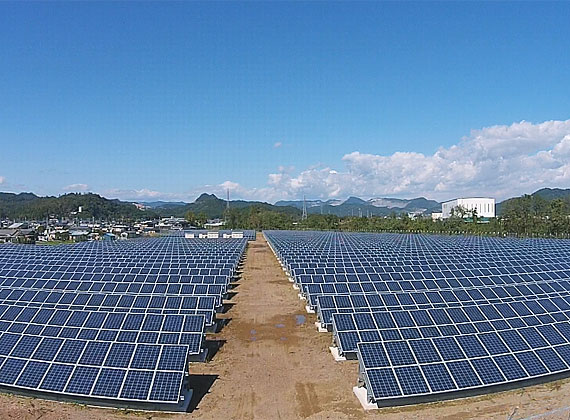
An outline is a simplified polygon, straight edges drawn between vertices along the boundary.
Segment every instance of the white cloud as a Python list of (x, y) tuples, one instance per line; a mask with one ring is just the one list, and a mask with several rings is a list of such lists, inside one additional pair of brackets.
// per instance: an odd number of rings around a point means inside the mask
[(278, 142), (274, 143), (274, 148), (280, 148), (282, 146), (282, 142)]
[(110, 198), (118, 198), (122, 200), (135, 201), (169, 201), (182, 200), (187, 198), (185, 194), (171, 193), (156, 191), (145, 188), (139, 189), (119, 189), (115, 188), (104, 191), (103, 195)]
[(86, 184), (81, 183), (77, 183), (75, 184), (71, 184), (66, 186), (62, 188), (64, 191), (71, 192), (86, 192), (89, 188), (90, 187)]
[(440, 200), (461, 196), (476, 195), (492, 196), (499, 200), (531, 192), (543, 187), (570, 187), (570, 120), (564, 121), (548, 121), (537, 124), (524, 121), (510, 125), (494, 126), (475, 130), (448, 148), (441, 147), (432, 154), (426, 155), (414, 152), (397, 152), (390, 155), (368, 154), (354, 151), (343, 156), (344, 168), (333, 168), (327, 165), (317, 164), (299, 172), (293, 167), (280, 166), (276, 173), (268, 174), (267, 185), (257, 188), (249, 188), (229, 179), (221, 184), (199, 186), (183, 193), (166, 193), (147, 189), (133, 190), (109, 190), (104, 195), (132, 200), (174, 200), (193, 201), (203, 192), (213, 193), (224, 199), (229, 187), (231, 199), (258, 200), (272, 202), (285, 199), (300, 199), (305, 195), (309, 198), (345, 198), (352, 195), (364, 198), (383, 196), (392, 196), (410, 198), (420, 196)]
[(501, 199), (530, 192), (543, 187), (570, 187), (570, 121), (548, 121), (537, 124), (524, 121), (510, 125), (493, 126), (475, 130), (451, 147), (438, 149), (433, 155), (411, 152), (397, 152), (390, 155), (367, 154), (354, 151), (343, 156), (344, 171), (324, 166), (313, 166), (295, 175), (282, 170), (277, 173), (269, 174), (267, 187), (256, 191), (265, 194), (265, 199), (276, 199), (299, 198), (303, 195), (313, 198), (340, 198), (355, 195), (363, 197), (385, 196), (415, 197), (420, 195), (439, 200), (468, 195), (487, 195)]

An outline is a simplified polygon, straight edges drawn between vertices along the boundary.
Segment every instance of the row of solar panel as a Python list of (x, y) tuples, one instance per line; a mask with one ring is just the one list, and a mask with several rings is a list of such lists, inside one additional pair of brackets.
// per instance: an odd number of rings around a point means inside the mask
[(493, 299), (461, 293), (465, 291), (447, 292), (430, 292), (415, 294), (404, 293), (396, 294), (378, 294), (324, 295), (317, 296), (317, 303), (316, 310), (319, 320), (323, 327), (330, 326), (332, 314), (337, 313), (358, 312), (378, 310), (388, 311), (456, 307), (471, 305), (496, 304), (523, 301), (535, 298), (559, 298), (569, 301), (569, 292), (565, 291), (531, 295), (508, 296), (508, 295)]
[[(504, 268), (461, 270), (452, 270), (442, 271), (427, 269), (421, 271), (416, 269), (409, 271), (392, 271), (388, 272), (383, 269), (374, 268), (374, 272), (371, 272), (372, 268), (366, 272), (365, 268), (359, 269), (355, 268), (351, 274), (347, 272), (351, 270), (335, 270), (337, 272), (325, 273), (318, 273), (319, 269), (300, 269), (292, 270), (291, 277), (300, 283), (348, 282), (369, 281), (376, 281), (381, 280), (386, 281), (448, 279), (451, 281), (455, 279), (489, 277), (509, 277), (526, 279), (531, 280), (537, 280), (541, 279), (543, 275), (548, 275), (555, 273), (560, 277), (570, 278), (570, 269), (564, 267), (554, 268), (556, 267), (547, 268), (535, 266), (533, 267), (515, 267), (511, 269)], [(332, 271), (334, 270), (323, 269), (321, 271)]]
[[(470, 276), (471, 271), (473, 275), (482, 270), (495, 270), (490, 273), (482, 271), (482, 274), (506, 274), (520, 272), (536, 272), (545, 271), (549, 269), (568, 270), (569, 266), (567, 260), (568, 256), (561, 256), (557, 258), (527, 258), (502, 260), (498, 259), (468, 261), (464, 260), (456, 261), (426, 261), (414, 260), (393, 262), (385, 261), (372, 261), (350, 260), (331, 262), (321, 258), (314, 261), (293, 263), (282, 257), (278, 258), (289, 274), (313, 274), (360, 273), (395, 273), (432, 271), (437, 272), (465, 272), (465, 276)], [(459, 276), (464, 274), (455, 274)]]
[(66, 262), (100, 259), (107, 260), (115, 256), (120, 260), (134, 260), (143, 261), (145, 257), (149, 262), (162, 260), (171, 262), (191, 260), (198, 261), (203, 258), (207, 260), (217, 257), (221, 259), (240, 253), (246, 242), (239, 241), (213, 246), (206, 244), (199, 244), (195, 247), (179, 248), (172, 247), (166, 248), (160, 248), (158, 242), (147, 239), (138, 242), (148, 244), (143, 247), (135, 248), (127, 248), (116, 245), (109, 245), (105, 248), (101, 248), (97, 242), (82, 243), (71, 245), (38, 249), (39, 248), (26, 246), (18, 247), (5, 247), (2, 255), (25, 259), (29, 258), (50, 256)]
[(123, 243), (104, 244), (100, 242), (87, 242), (71, 245), (63, 245), (40, 249), (28, 246), (19, 247), (11, 246), (6, 246), (4, 252), (9, 255), (33, 256), (38, 255), (54, 255), (66, 258), (100, 256), (104, 257), (118, 253), (126, 257), (136, 254), (160, 258), (176, 258), (187, 255), (191, 258), (203, 255), (218, 255), (222, 256), (240, 251), (245, 245), (245, 240), (221, 241), (198, 241), (182, 243), (180, 238), (172, 238), (178, 243), (173, 246), (161, 246), (165, 239), (161, 238), (156, 240), (146, 238), (138, 241), (131, 241), (127, 244)]
[(0, 336), (0, 356), (8, 356), (21, 359), (84, 365), (137, 369), (185, 371), (188, 352), (188, 345), (155, 344), (102, 341), (49, 337), (3, 332)]
[(0, 321), (14, 321), (32, 324), (92, 328), (113, 329), (136, 331), (199, 332), (203, 331), (204, 317), (197, 315), (171, 315), (128, 313), (118, 313), (86, 311), (74, 311), (36, 308), (7, 305), (0, 305)]
[(227, 267), (231, 264), (223, 264), (224, 267), (194, 268), (147, 268), (127, 266), (125, 267), (99, 267), (95, 266), (87, 267), (82, 266), (74, 267), (52, 266), (48, 267), (20, 268), (5, 269), (0, 272), (0, 276), (21, 278), (30, 277), (44, 277), (57, 275), (59, 279), (62, 275), (77, 274), (92, 275), (97, 280), (113, 280), (113, 277), (119, 275), (131, 277), (137, 275), (148, 275), (152, 276), (165, 275), (181, 275), (200, 276), (221, 275), (232, 276), (233, 267)]
[(13, 358), (0, 357), (0, 384), (25, 390), (33, 390), (61, 395), (62, 393), (72, 396), (86, 396), (90, 397), (117, 400), (155, 402), (178, 402), (180, 395), (184, 377), (184, 371), (134, 370), (130, 369), (110, 368), (45, 362)]
[(420, 265), (473, 264), (486, 263), (492, 266), (499, 262), (508, 265), (524, 265), (531, 261), (541, 264), (553, 262), (565, 263), (564, 257), (568, 255), (568, 251), (556, 252), (542, 250), (538, 252), (519, 252), (514, 248), (497, 253), (489, 249), (473, 252), (456, 252), (464, 250), (458, 249), (445, 249), (439, 248), (437, 252), (425, 254), (410, 254), (404, 249), (387, 250), (381, 247), (375, 249), (371, 248), (368, 253), (355, 253), (347, 252), (323, 253), (310, 247), (293, 251), (276, 250), (277, 257), (286, 261), (285, 265), (289, 268), (302, 268), (335, 266), (368, 266), (372, 265), (390, 267), (398, 267), (404, 265)]
[(114, 313), (79, 311), (57, 310), (52, 309), (9, 306), (2, 314), (0, 318), (0, 331), (6, 331), (12, 333), (50, 337), (73, 338), (88, 340), (128, 342), (137, 342), (155, 344), (185, 344), (193, 346), (190, 350), (193, 354), (200, 354), (204, 334), (205, 320), (204, 315), (195, 315)]
[(229, 281), (221, 276), (218, 279), (214, 278), (214, 282), (204, 278), (196, 277), (194, 283), (184, 283), (180, 282), (176, 283), (136, 282), (131, 283), (127, 282), (101, 282), (73, 280), (22, 279), (5, 278), (0, 280), (0, 287), (21, 288), (48, 291), (56, 290), (82, 291), (88, 292), (125, 293), (164, 294), (170, 294), (169, 290), (173, 290), (175, 294), (185, 294), (185, 292), (192, 294), (201, 294), (205, 290), (211, 291), (218, 290), (220, 295), (223, 295), (226, 291)]
[(115, 313), (156, 314), (154, 315), (202, 315), (205, 319), (205, 326), (212, 327), (215, 322), (215, 308), (213, 307), (206, 309), (200, 309), (196, 308), (190, 309), (183, 309), (153, 308), (145, 306), (139, 308), (135, 307), (105, 306), (72, 305), (66, 304), (56, 304), (43, 302), (39, 303), (31, 302), (11, 302), (0, 300), (0, 306), (8, 306), (16, 308), (48, 309), (53, 310), (80, 311), (85, 311), (106, 313), (110, 312)]
[[(186, 297), (213, 296), (216, 300), (217, 306), (221, 305), (221, 301), (226, 289), (226, 285), (209, 284), (164, 284), (142, 283), (121, 283), (111, 282), (107, 283), (97, 282), (83, 282), (73, 281), (49, 282), (42, 280), (29, 280), (25, 281), (19, 280), (10, 281), (6, 278), (5, 281), (0, 280), (0, 297), (3, 298), (12, 295), (18, 299), (20, 295), (25, 294), (29, 299), (36, 299), (44, 300), (43, 296), (53, 293), (55, 297), (59, 294), (71, 293), (74, 295), (103, 293), (108, 294), (124, 294), (125, 296), (138, 295), (174, 295), (179, 298)], [(28, 297), (33, 294), (37, 294), (32, 298)], [(10, 294), (4, 290), (12, 290)]]
[(375, 402), (388, 399), (435, 394), (514, 382), (558, 373), (570, 369), (570, 344), (550, 346), (530, 350), (488, 355), (478, 338), (481, 335), (463, 336), (465, 340), (461, 344), (452, 337), (443, 338), (441, 342), (433, 342), (438, 339), (365, 343), (360, 343), (358, 347), (361, 375), (366, 383), (370, 400)]
[[(526, 333), (535, 326), (551, 345), (566, 343), (565, 337), (570, 337), (570, 327), (566, 324), (570, 319), (570, 305), (565, 301), (561, 302), (566, 309), (548, 310), (543, 308), (549, 305), (542, 305), (535, 301), (531, 304), (520, 302), (513, 304), (474, 306), (456, 308), (410, 311), (343, 313), (332, 314), (333, 336), (341, 354), (355, 352), (357, 342), (397, 340), (460, 335), (476, 333), (497, 332), (506, 336), (512, 335), (514, 330), (520, 329)], [(557, 333), (553, 328), (553, 323), (561, 331)], [(548, 301), (550, 305), (554, 305), (554, 301)]]
[(215, 296), (205, 296), (201, 295), (195, 296), (180, 296), (129, 294), (93, 293), (55, 292), (20, 289), (0, 288), (0, 301), (7, 303), (41, 303), (60, 304), (76, 306), (88, 306), (101, 307), (101, 311), (106, 307), (112, 308), (155, 309), (183, 309), (190, 310), (194, 309), (213, 310), (217, 305)]
[(104, 284), (107, 282), (124, 283), (160, 283), (164, 284), (173, 283), (200, 284), (218, 284), (227, 285), (231, 280), (231, 276), (169, 276), (165, 275), (155, 276), (136, 275), (130, 276), (114, 275), (107, 280), (101, 279), (97, 279), (93, 276), (89, 274), (81, 274), (75, 275), (71, 274), (68, 276), (57, 276), (35, 277), (31, 276), (17, 277), (8, 277), (0, 276), (0, 283), (12, 286), (18, 279), (22, 285), (24, 281), (35, 280), (33, 279), (48, 281), (52, 284), (56, 284), (57, 280), (66, 281), (80, 281)]
[(548, 295), (570, 291), (570, 281), (558, 281), (545, 281), (525, 284), (499, 285), (481, 285), (466, 287), (456, 285), (455, 287), (435, 287), (420, 289), (411, 288), (391, 290), (388, 284), (380, 282), (375, 282), (347, 284), (318, 284), (305, 285), (302, 290), (304, 290), (311, 308), (316, 307), (318, 300), (321, 296), (334, 295), (362, 294), (379, 296), (371, 299), (382, 299), (385, 306), (394, 306), (413, 305), (476, 301), (490, 301), (502, 299)]

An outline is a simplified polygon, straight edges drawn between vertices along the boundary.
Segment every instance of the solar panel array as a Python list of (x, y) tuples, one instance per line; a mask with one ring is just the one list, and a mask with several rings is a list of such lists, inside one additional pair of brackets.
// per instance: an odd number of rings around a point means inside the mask
[(570, 373), (570, 240), (560, 240), (321, 232), (295, 232), (269, 231), (264, 233), (278, 259), (307, 302), (307, 307), (316, 311), (321, 326), (331, 330), (339, 355), (359, 360), (359, 382), (365, 387), (369, 403), (380, 405), (403, 403), (405, 399), (428, 400), (497, 387), (528, 383)]
[(85, 401), (94, 404), (153, 409), (184, 410), (189, 402), (188, 357), (202, 354), (205, 329), (215, 326), (215, 313), (220, 307), (246, 247), (247, 239), (193, 240), (179, 234), (158, 238), (110, 242), (91, 242), (72, 245), (44, 246), (7, 244), (0, 246), (0, 387), (7, 390), (43, 396)]

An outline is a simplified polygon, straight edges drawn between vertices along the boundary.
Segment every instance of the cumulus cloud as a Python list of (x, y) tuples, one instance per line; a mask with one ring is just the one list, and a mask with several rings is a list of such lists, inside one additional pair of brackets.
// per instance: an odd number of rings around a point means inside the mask
[(500, 200), (525, 193), (530, 193), (542, 187), (570, 187), (570, 120), (564, 121), (548, 121), (536, 124), (524, 121), (507, 125), (500, 125), (474, 130), (451, 147), (440, 147), (432, 155), (413, 152), (397, 152), (389, 155), (369, 154), (353, 151), (342, 156), (343, 167), (335, 168), (320, 163), (298, 172), (294, 167), (280, 166), (275, 173), (269, 174), (265, 186), (250, 188), (232, 180), (212, 185), (201, 185), (183, 193), (165, 193), (148, 189), (132, 190), (111, 190), (106, 193), (113, 197), (132, 200), (172, 200), (194, 201), (201, 192), (213, 193), (224, 199), (228, 188), (232, 199), (258, 200), (272, 202), (285, 199), (316, 198), (344, 198), (353, 195), (365, 198), (383, 196), (393, 196), (407, 198), (422, 196), (432, 199), (443, 200), (461, 196), (478, 195), (491, 196)]
[(501, 199), (530, 192), (543, 187), (570, 187), (570, 120), (562, 121), (548, 121), (537, 124), (523, 121), (509, 125), (500, 125), (474, 130), (456, 144), (446, 148), (442, 147), (430, 155), (413, 152), (397, 152), (390, 155), (370, 154), (354, 151), (343, 156), (344, 169), (340, 169), (317, 165), (295, 174), (282, 168), (276, 173), (269, 174), (267, 186), (256, 190), (266, 200), (299, 198), (305, 195), (312, 198), (342, 198), (354, 195), (363, 197), (386, 196), (412, 197), (421, 196), (440, 200), (469, 195), (484, 195)]
[(89, 188), (90, 187), (86, 184), (81, 183), (77, 183), (75, 184), (71, 184), (64, 187), (62, 189), (67, 192), (86, 192)]
[(278, 142), (274, 143), (274, 148), (280, 148), (282, 146), (282, 142)]

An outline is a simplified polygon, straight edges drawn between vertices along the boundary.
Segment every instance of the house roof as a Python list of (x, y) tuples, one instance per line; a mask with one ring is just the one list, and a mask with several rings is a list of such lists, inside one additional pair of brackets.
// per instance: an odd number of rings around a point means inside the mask
[(13, 237), (17, 235), (18, 229), (0, 229), (0, 237), (5, 237), (3, 238), (9, 237)]

